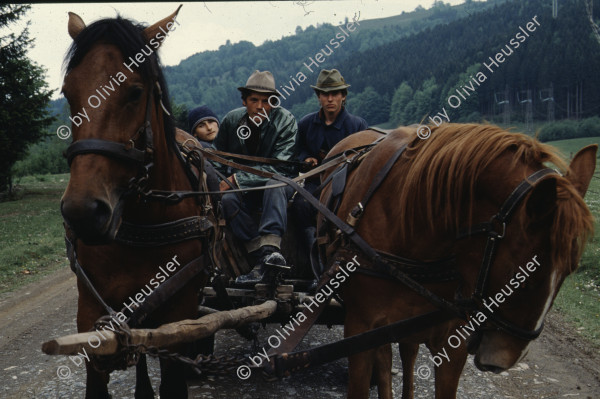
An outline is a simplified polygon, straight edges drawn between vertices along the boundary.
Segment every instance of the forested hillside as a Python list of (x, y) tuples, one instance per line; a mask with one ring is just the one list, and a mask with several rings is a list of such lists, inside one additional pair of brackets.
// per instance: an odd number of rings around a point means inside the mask
[[(421, 8), (398, 16), (373, 20), (363, 20), (355, 14), (359, 24), (353, 32), (341, 33), (340, 27), (326, 24), (317, 27), (297, 28), (295, 35), (256, 46), (249, 42), (228, 43), (217, 50), (194, 54), (176, 66), (164, 68), (175, 112), (180, 126), (184, 127), (188, 108), (208, 104), (220, 117), (241, 104), (238, 89), (255, 69), (273, 71), (279, 89), (286, 96), (281, 104), (299, 118), (316, 109), (317, 103), (310, 85), (315, 83), (320, 68), (338, 68), (350, 84), (347, 108), (352, 112), (365, 118), (369, 124), (405, 125), (429, 120), (429, 116), (453, 122), (486, 120), (498, 123), (525, 123), (531, 127), (533, 122), (574, 119), (565, 132), (541, 131), (546, 139), (599, 135), (596, 119), (582, 120), (600, 114), (600, 44), (593, 34), (584, 0), (559, 1), (556, 19), (552, 14), (552, 0), (511, 1), (493, 0), (485, 2), (468, 1), (454, 8), (437, 0), (429, 10)], [(68, 107), (62, 99), (51, 103), (51, 114), (62, 114), (58, 121), (68, 118)], [(309, 71), (306, 66), (318, 53), (325, 54), (323, 63)], [(599, 20), (600, 0), (595, 0), (593, 18)], [(18, 164), (21, 173), (32, 171), (31, 165)], [(46, 151), (47, 144), (39, 144), (34, 151)], [(65, 163), (52, 168), (67, 168)], [(57, 126), (51, 126), (53, 136)]]
[[(417, 123), (430, 114), (451, 109), (451, 121), (479, 120), (483, 118), (500, 120), (508, 114), (511, 121), (546, 120), (551, 112), (556, 119), (589, 117), (600, 112), (600, 91), (591, 89), (600, 87), (600, 44), (593, 37), (583, 0), (561, 1), (557, 18), (552, 17), (552, 2), (547, 0), (468, 3), (453, 8), (438, 1), (430, 10), (420, 10), (397, 17), (364, 22), (328, 57), (321, 67), (337, 67), (351, 84), (348, 108), (364, 117), (372, 124), (389, 121), (395, 124)], [(315, 103), (310, 85), (316, 81), (316, 73), (307, 76), (307, 83), (293, 82), (300, 70), (306, 73), (305, 63), (325, 46), (338, 30), (336, 26), (324, 25), (317, 28), (297, 29), (297, 35), (256, 47), (248, 42), (224, 45), (217, 51), (199, 53), (166, 70), (174, 102), (192, 106), (208, 103), (220, 115), (241, 104), (235, 87), (242, 86), (253, 69), (272, 70), (280, 88), (293, 87), (294, 91), (282, 104), (298, 117), (315, 109)], [(452, 94), (461, 95), (459, 107), (453, 108), (447, 100)], [(503, 62), (492, 63), (503, 48)], [(533, 23), (534, 31), (527, 31), (527, 23)]]
[[(453, 7), (440, 2), (428, 10), (419, 7), (417, 10), (394, 17), (363, 21), (359, 14), (354, 15), (359, 24), (356, 30), (346, 35), (336, 36), (340, 31), (338, 27), (326, 23), (316, 28), (311, 26), (304, 30), (297, 26), (296, 35), (275, 41), (268, 41), (259, 47), (244, 41), (234, 44), (228, 43), (220, 47), (218, 51), (207, 51), (196, 54), (181, 62), (178, 66), (164, 68), (173, 101), (191, 107), (203, 104), (209, 105), (220, 117), (233, 108), (240, 106), (240, 97), (236, 88), (244, 85), (249, 75), (256, 69), (272, 71), (278, 86), (292, 88), (294, 94), (286, 97), (283, 106), (293, 111), (298, 117), (314, 109), (314, 101), (308, 106), (301, 106), (314, 94), (309, 84), (315, 84), (319, 69), (312, 67), (312, 75), (303, 64), (310, 64), (310, 58), (323, 49), (326, 55), (330, 53), (319, 67), (326, 68), (333, 68), (344, 63), (361, 62), (364, 53), (390, 42), (401, 40), (421, 31), (462, 18), (480, 10), (491, 8), (494, 1), (465, 4)], [(353, 87), (365, 78), (360, 77), (351, 81), (353, 93), (358, 93)], [(298, 80), (298, 72), (304, 73), (307, 81), (303, 83)], [(350, 71), (342, 69), (344, 76)], [(333, 39), (338, 45), (330, 44)]]

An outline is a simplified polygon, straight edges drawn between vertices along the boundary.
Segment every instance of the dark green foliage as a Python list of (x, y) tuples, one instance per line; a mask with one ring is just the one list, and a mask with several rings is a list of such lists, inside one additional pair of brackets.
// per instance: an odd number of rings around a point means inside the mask
[(386, 122), (388, 119), (390, 111), (390, 101), (388, 97), (379, 95), (373, 88), (369, 86), (361, 93), (348, 98), (348, 111), (355, 115), (359, 116), (366, 120), (370, 126)]
[(28, 149), (27, 156), (23, 159), (15, 163), (13, 167), (13, 173), (16, 178), (37, 174), (50, 174), (69, 173), (69, 168), (66, 159), (62, 156), (69, 143), (69, 140), (61, 140), (56, 137), (49, 137), (38, 143), (33, 144)]
[[(303, 103), (296, 104), (289, 110), (295, 117), (298, 121), (308, 114), (318, 111), (320, 106), (317, 98), (314, 94), (310, 97)], [(286, 108), (286, 104), (282, 102), (282, 107)]]
[[(486, 2), (469, 2), (453, 7), (436, 0), (430, 10), (420, 9), (394, 17), (363, 21), (359, 18), (360, 26), (335, 49), (331, 43), (340, 27), (328, 24), (296, 30), (296, 35), (256, 46), (246, 40), (232, 45), (230, 40), (216, 51), (207, 51), (193, 55), (176, 66), (165, 68), (170, 93), (175, 103), (174, 114), (178, 126), (188, 130), (184, 109), (206, 104), (221, 118), (230, 110), (243, 105), (237, 87), (244, 85), (249, 75), (256, 69), (270, 69), (275, 76), (276, 85), (282, 93), (281, 106), (291, 111), (298, 119), (320, 108), (310, 84), (315, 84), (320, 68), (338, 68), (350, 85), (347, 108), (352, 113), (364, 118), (372, 125), (388, 121), (390, 126), (407, 125), (424, 121), (445, 109), (451, 122), (475, 122), (485, 120), (495, 123), (502, 122), (502, 107), (496, 103), (495, 94), (502, 95), (508, 85), (512, 121), (525, 121), (526, 106), (517, 102), (517, 95), (529, 89), (533, 96), (532, 110), (534, 119), (538, 121), (547, 119), (548, 102), (542, 102), (543, 91), (554, 85), (555, 119), (592, 117), (600, 111), (600, 44), (593, 39), (583, 2), (579, 0), (562, 2), (557, 20), (551, 17), (551, 2), (543, 0), (521, 1), (490, 0)], [(507, 59), (491, 72), (483, 65), (511, 40), (535, 15), (541, 24)], [(576, 126), (567, 121), (562, 130), (549, 126), (547, 136), (589, 135), (595, 128), (593, 121)], [(333, 50), (323, 63), (309, 72), (304, 63), (328, 45)], [(449, 105), (448, 98), (469, 84), (476, 88), (456, 109)], [(59, 101), (52, 103), (52, 114), (62, 114), (59, 119), (69, 121)], [(575, 114), (577, 88), (583, 90), (581, 113)], [(472, 79), (482, 71), (487, 78), (476, 86)], [(51, 126), (50, 134), (55, 135), (56, 127), (62, 122)], [(600, 0), (596, 0), (595, 14), (600, 11)]]
[(189, 129), (188, 122), (188, 116), (189, 108), (184, 104), (178, 104), (172, 103), (172, 109), (176, 127), (181, 129), (189, 133)]
[(600, 117), (596, 116), (578, 121), (572, 120), (566, 120), (545, 124), (539, 131), (538, 139), (543, 142), (575, 138), (584, 137), (593, 137), (600, 136)]
[[(40, 139), (44, 135), (44, 130), (53, 120), (47, 113), (46, 109), (52, 92), (47, 90), (47, 85), (43, 79), (43, 70), (26, 57), (26, 52), (33, 42), (29, 38), (28, 28), (20, 33), (11, 33), (0, 37), (0, 186), (0, 192), (12, 190), (12, 167), (14, 163), (25, 156), (27, 145)], [(22, 17), (30, 6), (2, 4), (0, 8), (0, 27), (7, 27)]]
[[(245, 40), (232, 45), (229, 41), (217, 51), (206, 51), (193, 55), (176, 66), (164, 68), (171, 94), (175, 102), (187, 105), (190, 109), (206, 103), (221, 118), (230, 110), (242, 105), (237, 87), (243, 86), (250, 75), (255, 69), (271, 71), (275, 77), (276, 85), (284, 95), (282, 106), (290, 110), (296, 105), (304, 103), (315, 95), (310, 85), (315, 85), (320, 68), (338, 68), (344, 77), (353, 69), (356, 76), (346, 80), (351, 84), (350, 99), (361, 93), (370, 84), (365, 78), (370, 81), (381, 77), (360, 74), (361, 66), (351, 63), (379, 62), (390, 57), (383, 52), (374, 59), (363, 58), (363, 52), (465, 16), (471, 11), (491, 8), (494, 1), (463, 6), (451, 7), (438, 1), (435, 9), (374, 20), (362, 21), (357, 13), (360, 26), (342, 42), (335, 35), (341, 34), (338, 26), (324, 24), (316, 28), (312, 26), (305, 29), (296, 29), (296, 35), (275, 41), (268, 41), (257, 47)], [(304, 66), (322, 49), (331, 53), (319, 67), (312, 66), (312, 73)], [(387, 93), (387, 101), (391, 101), (392, 93)], [(345, 59), (350, 65), (341, 67)], [(375, 87), (377, 93), (384, 94), (379, 88)], [(392, 89), (396, 87), (393, 82), (389, 82)], [(336, 48), (331, 41), (338, 42)], [(306, 77), (299, 76), (300, 71)], [(284, 89), (290, 94), (285, 94)]]

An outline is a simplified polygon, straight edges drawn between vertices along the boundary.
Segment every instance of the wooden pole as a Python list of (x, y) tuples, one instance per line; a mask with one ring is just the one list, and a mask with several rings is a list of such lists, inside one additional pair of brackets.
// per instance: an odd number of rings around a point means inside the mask
[[(188, 343), (211, 335), (222, 328), (235, 328), (245, 324), (263, 319), (274, 313), (277, 307), (277, 302), (270, 300), (260, 305), (252, 306), (210, 314), (195, 320), (184, 320), (164, 325), (156, 329), (131, 329), (131, 344), (136, 345), (141, 344), (160, 348), (181, 343)], [(81, 354), (110, 355), (120, 350), (115, 333), (108, 330), (74, 334), (45, 342), (42, 346), (42, 352), (51, 355), (76, 355)]]

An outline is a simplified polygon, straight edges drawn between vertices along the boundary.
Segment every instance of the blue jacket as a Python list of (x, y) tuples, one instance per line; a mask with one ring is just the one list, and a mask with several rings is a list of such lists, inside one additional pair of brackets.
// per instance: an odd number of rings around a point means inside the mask
[(296, 145), (298, 153), (297, 160), (304, 161), (306, 158), (313, 157), (320, 161), (322, 160), (322, 156), (318, 156), (322, 148), (326, 154), (332, 147), (344, 138), (354, 133), (367, 129), (368, 125), (364, 119), (353, 115), (348, 112), (343, 108), (332, 125), (326, 125), (320, 116), (320, 111), (308, 114), (301, 119), (298, 124), (298, 132)]

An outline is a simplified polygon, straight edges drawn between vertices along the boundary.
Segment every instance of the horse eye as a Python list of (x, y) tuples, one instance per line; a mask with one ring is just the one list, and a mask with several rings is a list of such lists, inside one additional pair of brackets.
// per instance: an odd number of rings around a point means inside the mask
[(128, 102), (135, 102), (139, 101), (144, 90), (140, 87), (134, 86), (129, 89), (129, 91), (127, 99)]

